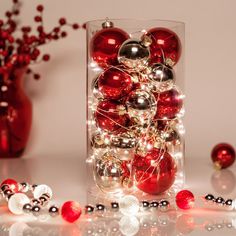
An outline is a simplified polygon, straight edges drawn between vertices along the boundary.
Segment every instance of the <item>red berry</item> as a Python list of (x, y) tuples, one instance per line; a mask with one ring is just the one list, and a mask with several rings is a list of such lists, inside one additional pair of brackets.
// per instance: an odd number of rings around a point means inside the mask
[(9, 18), (12, 16), (12, 13), (8, 11), (4, 14)]
[(78, 203), (74, 201), (67, 201), (69, 202), (65, 202), (62, 206), (61, 211), (62, 218), (68, 222), (72, 223), (79, 219), (80, 215), (82, 214), (82, 210), (79, 203)]
[(86, 29), (86, 24), (85, 22), (82, 26), (83, 29)]
[(76, 23), (75, 23), (72, 25), (73, 29), (78, 29), (79, 27), (80, 26)]
[(38, 26), (37, 29), (38, 32), (43, 32), (44, 30), (43, 26)]
[(65, 25), (66, 23), (66, 19), (64, 18), (60, 18), (59, 21), (60, 25)]
[(11, 190), (15, 192), (18, 192), (19, 190), (19, 186), (17, 182), (18, 181), (16, 181), (13, 179), (8, 179), (4, 180), (1, 184), (1, 186), (6, 185), (8, 185)]
[(30, 74), (32, 71), (29, 67), (26, 72), (28, 74)]
[(18, 0), (13, 0), (13, 3), (18, 3)]
[(60, 30), (60, 28), (58, 27), (56, 27), (52, 30), (56, 33), (58, 33)]
[(1, 27), (4, 23), (3, 20), (0, 19), (0, 25)]
[(50, 59), (50, 55), (49, 54), (45, 54), (45, 56), (44, 54), (42, 59), (45, 61), (49, 61)]
[(55, 40), (58, 40), (59, 38), (60, 37), (56, 34), (51, 37)]
[(42, 12), (44, 9), (43, 5), (38, 5), (36, 9), (38, 10), (36, 11)]
[(34, 78), (35, 80), (39, 80), (40, 79), (40, 75), (38, 74), (34, 74)]
[(19, 13), (19, 10), (15, 10), (13, 13), (15, 14), (13, 15), (19, 15), (20, 11)]
[(42, 17), (40, 16), (35, 16), (34, 20), (36, 21), (34, 22), (41, 22), (42, 21)]
[(62, 39), (63, 38), (67, 36), (67, 32), (63, 31), (61, 34)]

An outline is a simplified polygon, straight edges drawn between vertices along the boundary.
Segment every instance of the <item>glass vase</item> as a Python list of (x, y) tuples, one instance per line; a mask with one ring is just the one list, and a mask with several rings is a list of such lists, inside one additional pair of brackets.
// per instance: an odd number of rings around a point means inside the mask
[(90, 175), (89, 196), (104, 199), (115, 199), (126, 194), (133, 194), (140, 198), (148, 198), (170, 196), (183, 187), (184, 183), (184, 128), (183, 124), (184, 104), (184, 23), (171, 21), (151, 20), (128, 20), (124, 19), (114, 20), (93, 20), (86, 24), (87, 34), (87, 159)]
[(0, 74), (0, 138), (0, 158), (9, 158), (20, 157), (23, 153), (25, 149), (28, 139), (30, 131), (32, 120), (32, 106), (31, 102), (24, 92), (22, 85), (22, 81), (26, 70), (26, 68), (16, 68), (7, 73)]

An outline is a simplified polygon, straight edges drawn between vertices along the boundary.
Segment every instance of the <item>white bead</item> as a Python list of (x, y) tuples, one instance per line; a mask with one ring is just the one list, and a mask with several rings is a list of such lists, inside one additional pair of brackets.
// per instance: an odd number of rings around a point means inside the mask
[(123, 197), (122, 197), (119, 202), (119, 206), (120, 212), (124, 215), (130, 216), (131, 215), (136, 215), (138, 213), (139, 209), (139, 200), (135, 197), (131, 195), (127, 195)]
[(14, 214), (18, 215), (23, 214), (23, 207), (26, 203), (30, 203), (30, 200), (25, 194), (21, 193), (17, 193), (10, 197), (10, 198), (8, 202), (8, 207), (10, 211)]
[(122, 234), (125, 235), (129, 236), (136, 235), (138, 233), (139, 229), (139, 222), (136, 217), (132, 216), (123, 216), (120, 221), (119, 224), (119, 228)]
[(39, 185), (34, 189), (33, 196), (34, 194), (34, 198), (38, 199), (40, 197), (44, 194), (48, 194), (50, 197), (51, 199), (52, 197), (52, 191), (50, 187), (46, 185)]

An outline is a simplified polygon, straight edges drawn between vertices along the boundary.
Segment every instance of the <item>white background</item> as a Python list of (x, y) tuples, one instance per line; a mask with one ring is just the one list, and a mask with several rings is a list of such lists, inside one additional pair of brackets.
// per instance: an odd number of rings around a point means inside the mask
[[(186, 104), (186, 116), (185, 123), (187, 131), (186, 136), (187, 158), (208, 157), (212, 146), (218, 142), (224, 141), (236, 145), (235, 134), (235, 99), (234, 95), (236, 84), (235, 74), (236, 36), (236, 29), (235, 25), (236, 19), (235, 10), (236, 4), (235, 0), (217, 0), (207, 1), (181, 0), (177, 1), (169, 0), (162, 1), (158, 0), (138, 1), (131, 0), (127, 1), (121, 0), (117, 1), (105, 0), (96, 1), (64, 0), (25, 1), (23, 7), (23, 14), (22, 21), (31, 25), (35, 6), (39, 3), (45, 4), (45, 21), (48, 28), (53, 27), (60, 16), (66, 16), (69, 21), (82, 23), (88, 20), (104, 18), (122, 18), (165, 19), (182, 21), (186, 23), (185, 67), (186, 71), (185, 82)], [(43, 49), (52, 54), (52, 60), (47, 64), (42, 64), (34, 69), (42, 73), (42, 80), (38, 82), (31, 80), (27, 82), (27, 91), (33, 100), (34, 108), (34, 121), (29, 145), (25, 157), (30, 158), (43, 158), (47, 155), (59, 157), (66, 154), (66, 158), (77, 156), (85, 159), (86, 151), (86, 144), (85, 140), (86, 130), (86, 104), (85, 100), (86, 84), (86, 60), (85, 49), (86, 45), (85, 32), (81, 30), (73, 32), (69, 30), (71, 35), (64, 40), (50, 44)], [(1, 0), (1, 12), (9, 6), (10, 0)]]

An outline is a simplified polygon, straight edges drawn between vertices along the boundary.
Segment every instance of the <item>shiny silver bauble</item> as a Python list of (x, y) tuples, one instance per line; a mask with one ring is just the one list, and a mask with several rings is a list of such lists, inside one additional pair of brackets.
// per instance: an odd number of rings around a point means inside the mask
[(175, 77), (174, 70), (170, 67), (166, 65), (159, 63), (152, 65), (149, 69), (148, 78), (150, 83), (150, 87), (152, 91), (157, 92), (164, 92), (164, 91), (172, 89), (175, 83)]
[(142, 125), (149, 122), (155, 116), (157, 107), (156, 104), (156, 100), (153, 94), (144, 90), (140, 89), (139, 89), (132, 91), (128, 96), (126, 101), (127, 111), (127, 112), (130, 118), (134, 123)]
[(91, 89), (93, 94), (95, 98), (100, 99), (104, 98), (103, 97), (102, 93), (99, 91), (98, 83), (99, 77), (100, 76), (96, 77), (95, 77), (92, 82), (91, 85)]
[(150, 57), (150, 51), (148, 47), (144, 46), (141, 42), (141, 41), (133, 39), (129, 39), (125, 41), (121, 46), (118, 53), (118, 61), (124, 65), (128, 68), (137, 70), (138, 71), (143, 70), (147, 65), (148, 61)]
[(110, 138), (107, 134), (103, 134), (99, 132), (96, 133), (95, 132), (92, 136), (91, 141), (91, 146), (94, 148), (107, 148), (110, 144)]
[(113, 154), (114, 153), (108, 152), (106, 153), (100, 157), (95, 159), (94, 168), (94, 175), (95, 181), (97, 185), (102, 191), (111, 193), (118, 192), (120, 191), (122, 187), (123, 173), (122, 161), (117, 158), (118, 157)]

